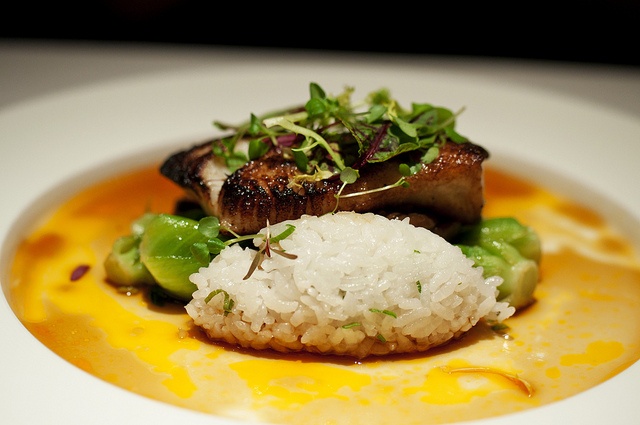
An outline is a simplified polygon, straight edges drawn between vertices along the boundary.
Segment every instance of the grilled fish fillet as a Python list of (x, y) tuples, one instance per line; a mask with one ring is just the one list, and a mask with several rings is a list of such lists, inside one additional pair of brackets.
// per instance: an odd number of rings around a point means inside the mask
[(409, 217), (413, 224), (429, 228), (445, 237), (452, 225), (476, 223), (480, 218), (484, 203), (482, 163), (489, 155), (485, 149), (471, 142), (461, 143), (447, 142), (441, 147), (439, 156), (430, 164), (423, 164), (418, 172), (406, 178), (409, 187), (400, 187), (352, 196), (348, 195), (380, 188), (393, 184), (401, 177), (397, 167), (404, 160), (400, 158), (380, 163), (366, 165), (359, 170), (360, 176), (356, 182), (345, 187), (337, 202), (336, 195), (343, 183), (337, 178), (305, 183), (297, 187), (290, 187), (291, 178), (300, 173), (296, 164), (276, 151), (268, 153), (258, 160), (251, 161), (230, 175), (222, 159), (213, 155), (210, 140), (171, 155), (161, 166), (160, 173), (182, 187), (190, 199), (197, 202), (205, 212), (219, 218), (222, 228), (227, 228), (238, 234), (256, 234), (268, 221), (272, 224), (289, 219), (295, 219), (304, 214), (320, 215), (334, 211), (374, 212), (395, 217)]

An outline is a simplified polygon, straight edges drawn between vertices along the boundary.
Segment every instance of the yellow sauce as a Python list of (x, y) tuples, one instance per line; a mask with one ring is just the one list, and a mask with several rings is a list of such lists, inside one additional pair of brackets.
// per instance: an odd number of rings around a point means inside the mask
[[(553, 192), (490, 169), (486, 170), (486, 216), (514, 216), (535, 229), (542, 238), (544, 252), (535, 304), (508, 320), (507, 338), (479, 324), (460, 340), (420, 355), (389, 357), (358, 362), (351, 359), (308, 355), (286, 356), (269, 352), (249, 352), (207, 341), (179, 305), (156, 307), (142, 293), (125, 295), (106, 283), (102, 263), (116, 238), (130, 232), (130, 223), (144, 212), (170, 212), (182, 192), (152, 167), (93, 186), (63, 203), (19, 245), (13, 264), (9, 300), (19, 318), (37, 339), (72, 364), (104, 380), (141, 395), (186, 408), (232, 418), (255, 419), (286, 424), (437, 424), (495, 416), (529, 409), (575, 395), (619, 373), (640, 358), (640, 265), (632, 245), (595, 212)], [(90, 271), (76, 282), (69, 278), (78, 265), (90, 265)]]

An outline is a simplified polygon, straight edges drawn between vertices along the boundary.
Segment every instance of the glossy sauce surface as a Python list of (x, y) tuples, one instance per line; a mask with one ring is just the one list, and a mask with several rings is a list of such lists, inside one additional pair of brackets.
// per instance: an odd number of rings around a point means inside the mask
[[(143, 293), (124, 294), (106, 282), (102, 263), (116, 238), (130, 232), (130, 223), (144, 212), (171, 212), (182, 192), (158, 173), (156, 165), (90, 187), (58, 206), (19, 246), (13, 263), (9, 301), (16, 314), (33, 335), (62, 358), (104, 380), (141, 395), (186, 408), (232, 418), (255, 419), (284, 424), (437, 424), (488, 417), (529, 409), (569, 397), (606, 380), (640, 359), (640, 264), (632, 244), (596, 213), (558, 194), (489, 168), (485, 175), (486, 195), (485, 216), (513, 216), (537, 230), (543, 242), (541, 278), (533, 305), (507, 321), (507, 335), (501, 335), (480, 324), (457, 342), (416, 356), (395, 356), (358, 362), (351, 359), (308, 355), (288, 356), (267, 352), (248, 352), (206, 341), (180, 305), (154, 306)], [(80, 265), (89, 265), (89, 271), (76, 281), (70, 276)]]

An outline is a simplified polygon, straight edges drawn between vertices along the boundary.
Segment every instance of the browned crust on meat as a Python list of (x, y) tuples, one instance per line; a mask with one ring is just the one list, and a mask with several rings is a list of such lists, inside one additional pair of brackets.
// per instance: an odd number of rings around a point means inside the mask
[(197, 201), (203, 206), (213, 203), (211, 197), (211, 191), (207, 184), (207, 179), (204, 177), (207, 165), (213, 162), (220, 162), (220, 166), (224, 168), (224, 164), (218, 159), (216, 159), (212, 151), (211, 141), (196, 145), (186, 150), (178, 152), (170, 156), (160, 167), (160, 173), (181, 187), (186, 191), (190, 198)]
[(339, 189), (339, 181), (323, 181), (315, 183), (304, 183), (297, 190), (289, 186), (291, 179), (300, 173), (295, 163), (274, 152), (258, 160), (250, 162), (230, 176), (224, 184), (218, 198), (222, 223), (233, 228), (240, 234), (253, 233), (266, 225), (267, 218), (271, 224), (298, 217), (304, 214), (321, 215), (332, 210), (335, 204), (335, 195)]
[(239, 234), (257, 233), (268, 222), (272, 223), (299, 218), (302, 214), (321, 215), (336, 210), (363, 212), (382, 212), (413, 216), (424, 214), (432, 221), (470, 224), (480, 219), (484, 203), (482, 162), (489, 157), (487, 151), (476, 144), (447, 142), (440, 149), (440, 154), (431, 164), (423, 164), (419, 172), (407, 178), (408, 186), (354, 196), (345, 196), (394, 184), (401, 177), (398, 166), (406, 157), (375, 164), (368, 164), (360, 170), (360, 177), (356, 182), (345, 187), (336, 208), (336, 195), (343, 183), (338, 179), (306, 182), (295, 188), (289, 184), (293, 177), (300, 173), (295, 163), (276, 152), (272, 152), (259, 159), (248, 163), (228, 177), (222, 171), (224, 167), (211, 151), (211, 141), (171, 156), (160, 168), (163, 174), (184, 188), (210, 214), (217, 216), (223, 226)]

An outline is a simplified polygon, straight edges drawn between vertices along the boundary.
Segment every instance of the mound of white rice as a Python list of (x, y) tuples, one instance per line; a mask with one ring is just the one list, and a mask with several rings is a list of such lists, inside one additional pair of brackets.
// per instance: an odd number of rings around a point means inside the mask
[[(456, 247), (426, 229), (415, 227), (406, 220), (391, 220), (378, 215), (342, 212), (319, 217), (308, 216), (270, 226), (271, 236), (279, 235), (288, 223), (295, 226), (295, 231), (279, 243), (280, 247), (297, 258), (291, 259), (273, 253), (244, 281), (257, 251), (233, 245), (225, 249), (207, 266), (189, 277), (198, 288), (185, 310), (211, 339), (256, 349), (270, 348), (282, 352), (306, 351), (315, 353), (347, 355), (363, 358), (367, 356), (424, 351), (460, 336), (481, 320), (501, 321), (513, 314), (515, 310), (506, 303), (496, 301), (497, 287), (503, 282), (500, 277), (483, 278), (481, 270)], [(264, 238), (255, 238), (254, 245), (260, 245)]]

